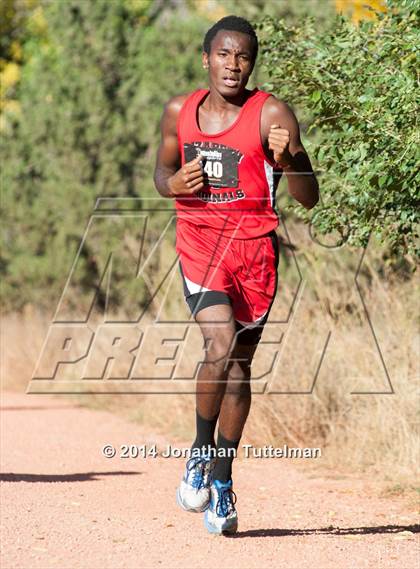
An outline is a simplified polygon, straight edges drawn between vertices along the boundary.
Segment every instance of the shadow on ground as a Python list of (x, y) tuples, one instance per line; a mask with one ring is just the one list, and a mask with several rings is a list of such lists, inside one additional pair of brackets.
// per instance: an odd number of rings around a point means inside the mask
[(261, 529), (249, 530), (242, 532), (238, 532), (228, 537), (232, 538), (255, 537), (301, 536), (314, 534), (341, 535), (355, 535), (376, 534), (399, 533), (405, 531), (416, 533), (420, 531), (420, 524), (404, 525), (371, 526), (350, 528), (342, 528), (331, 526), (324, 528), (302, 529)]
[(55, 482), (75, 482), (95, 480), (100, 480), (102, 476), (131, 475), (140, 475), (144, 472), (136, 471), (112, 471), (108, 472), (97, 472), (79, 473), (58, 475), (50, 474), (38, 474), (0, 473), (0, 482), (24, 482), (35, 483), (42, 482), (46, 483)]

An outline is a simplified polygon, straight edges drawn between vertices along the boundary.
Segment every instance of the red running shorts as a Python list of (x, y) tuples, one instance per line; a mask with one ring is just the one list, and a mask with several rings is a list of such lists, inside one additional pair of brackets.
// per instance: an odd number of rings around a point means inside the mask
[(233, 311), (238, 343), (247, 345), (258, 344), (277, 291), (279, 252), (278, 239), (275, 230), (265, 235), (252, 239), (235, 239), (215, 233), (211, 228), (203, 227), (178, 219), (176, 231), (176, 250), (179, 257), (179, 266), (183, 282), (185, 299), (193, 316), (202, 309), (217, 304), (230, 304)]

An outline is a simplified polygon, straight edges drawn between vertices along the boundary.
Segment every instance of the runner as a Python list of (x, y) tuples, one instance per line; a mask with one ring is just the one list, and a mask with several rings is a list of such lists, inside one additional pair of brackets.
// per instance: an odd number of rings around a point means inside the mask
[[(272, 176), (275, 169), (286, 173), (289, 193), (308, 210), (318, 202), (318, 184), (300, 137), (299, 125), (293, 111), (286, 103), (259, 89), (247, 90), (246, 85), (254, 67), (258, 51), (258, 40), (252, 25), (242, 17), (226, 16), (209, 29), (204, 40), (202, 62), (208, 73), (209, 88), (174, 97), (166, 104), (161, 123), (161, 141), (157, 157), (154, 179), (157, 190), (163, 197), (174, 198), (177, 211), (176, 245), (186, 301), (203, 334), (206, 359), (199, 369), (196, 394), (196, 435), (177, 494), (178, 504), (187, 511), (204, 512), (204, 521), (209, 532), (219, 534), (236, 532), (238, 524), (232, 480), (232, 464), (251, 405), (251, 363), (276, 294), (279, 252), (276, 231), (280, 219), (275, 208), (278, 177)], [(217, 445), (213, 438), (218, 420)]]

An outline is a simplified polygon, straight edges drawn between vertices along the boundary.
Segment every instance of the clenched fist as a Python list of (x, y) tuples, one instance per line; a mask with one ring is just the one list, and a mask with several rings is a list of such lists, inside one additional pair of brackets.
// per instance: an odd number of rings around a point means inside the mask
[(202, 164), (202, 156), (198, 155), (196, 158), (189, 162), (184, 164), (175, 174), (168, 179), (168, 187), (173, 194), (180, 195), (189, 195), (200, 189), (204, 184), (204, 180)]
[(273, 152), (275, 162), (282, 166), (289, 166), (291, 159), (291, 155), (288, 148), (290, 136), (289, 135), (289, 131), (280, 127), (280, 125), (271, 125), (268, 137), (269, 150), (270, 148)]

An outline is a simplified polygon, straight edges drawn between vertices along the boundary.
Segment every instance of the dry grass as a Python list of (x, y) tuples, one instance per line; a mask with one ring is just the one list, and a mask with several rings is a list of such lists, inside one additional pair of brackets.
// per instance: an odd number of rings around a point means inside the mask
[[(368, 469), (377, 473), (380, 478), (394, 483), (413, 484), (419, 459), (418, 416), (419, 341), (417, 319), (418, 277), (402, 279), (387, 273), (380, 258), (380, 250), (372, 247), (367, 251), (358, 280), (387, 372), (380, 357), (354, 278), (361, 254), (343, 249), (330, 250), (314, 245), (303, 227), (296, 226), (287, 229), (296, 248), (295, 255), (303, 281), (298, 288), (299, 276), (290, 250), (285, 247), (281, 258), (279, 292), (269, 320), (284, 321), (264, 332), (263, 342), (268, 342), (277, 331), (283, 332), (281, 344), (277, 346), (264, 343), (258, 348), (253, 367), (253, 377), (259, 376), (266, 368), (276, 350), (280, 353), (268, 387), (284, 393), (254, 393), (251, 412), (244, 432), (243, 443), (321, 447), (323, 452), (322, 465), (358, 472)], [(89, 406), (108, 409), (184, 440), (191, 440), (194, 426), (194, 395), (173, 394), (79, 395), (67, 396)], [(3, 318), (2, 335), (3, 352), (2, 365), (3, 388), (25, 391), (32, 374), (52, 317), (28, 308), (23, 315), (11, 314)], [(169, 314), (187, 315), (178, 276), (173, 280)], [(200, 335), (195, 335), (187, 354), (182, 357), (188, 369), (202, 351)], [(329, 337), (329, 341), (320, 367), (321, 356)], [(288, 319), (293, 298), (294, 310)]]

